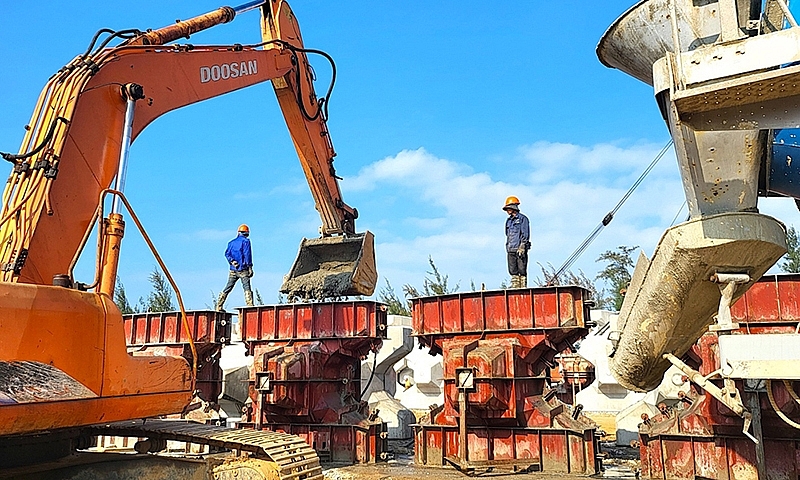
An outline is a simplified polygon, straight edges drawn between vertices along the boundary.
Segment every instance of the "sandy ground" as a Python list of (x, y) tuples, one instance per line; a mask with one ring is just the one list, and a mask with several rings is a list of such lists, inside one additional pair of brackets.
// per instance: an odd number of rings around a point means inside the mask
[[(338, 467), (329, 465), (324, 467), (325, 480), (412, 480), (421, 479), (462, 480), (469, 477), (451, 468), (439, 468), (414, 465), (412, 457), (403, 455), (386, 463), (357, 465)], [(606, 458), (604, 462), (603, 478), (624, 478), (635, 479), (639, 460), (631, 458)], [(477, 472), (477, 477), (502, 479), (506, 478), (516, 480), (533, 480), (578, 479), (586, 477), (559, 474), (537, 473), (512, 473), (508, 471), (494, 471), (492, 472)]]

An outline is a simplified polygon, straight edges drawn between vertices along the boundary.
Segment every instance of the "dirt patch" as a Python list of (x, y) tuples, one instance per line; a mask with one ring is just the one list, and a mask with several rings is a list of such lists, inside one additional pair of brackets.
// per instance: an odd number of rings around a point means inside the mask
[[(396, 459), (385, 463), (339, 466), (329, 465), (323, 466), (325, 479), (330, 480), (417, 480), (423, 479), (440, 480), (463, 480), (469, 477), (453, 468), (424, 466), (413, 464), (413, 456), (399, 455)], [(582, 476), (543, 472), (525, 473), (513, 473), (508, 470), (496, 470), (489, 472), (481, 472), (479, 477), (515, 480), (557, 480), (590, 478)], [(610, 459), (605, 459), (606, 470), (601, 474), (605, 478), (629, 478), (634, 479), (638, 470), (638, 461), (632, 460), (615, 459), (609, 462)], [(630, 453), (626, 451), (623, 455)]]

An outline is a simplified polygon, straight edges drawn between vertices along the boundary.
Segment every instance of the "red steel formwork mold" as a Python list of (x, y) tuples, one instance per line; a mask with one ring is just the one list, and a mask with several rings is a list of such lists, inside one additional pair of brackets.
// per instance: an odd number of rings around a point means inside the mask
[[(742, 433), (743, 420), (705, 391), (687, 382), (682, 401), (672, 408), (661, 406), (662, 413), (652, 418), (643, 417), (644, 422), (640, 426), (641, 477), (651, 479), (673, 479), (702, 478), (722, 480), (754, 480), (758, 478), (755, 443)], [(739, 323), (739, 329), (731, 333), (735, 335), (754, 335), (772, 333), (795, 334), (800, 318), (800, 275), (768, 275), (761, 278), (731, 309), (733, 321)], [(741, 382), (737, 380), (737, 388), (746, 396), (755, 395), (760, 406), (764, 448), (766, 473), (769, 479), (800, 479), (800, 430), (791, 428), (776, 415), (765, 392), (751, 391)], [(709, 375), (720, 368), (718, 338), (716, 333), (706, 333), (684, 357), (684, 361), (703, 375)], [(790, 392), (782, 382), (775, 382), (773, 388), (774, 400), (781, 410), (796, 421), (800, 418), (800, 405), (793, 397), (798, 386), (789, 381)]]
[(575, 405), (575, 399), (577, 394), (596, 380), (595, 367), (593, 364), (576, 353), (563, 353), (556, 356), (555, 360), (558, 366), (558, 369), (551, 369), (551, 380), (558, 384), (558, 398), (563, 402), (571, 405)]
[(575, 286), (551, 287), (472, 292), (412, 299), (413, 329), (421, 345), (427, 346), (432, 354), (443, 354), (445, 404), (431, 411), (429, 420), (416, 426), (415, 452), (417, 463), (432, 465), (451, 464), (463, 470), (502, 466), (558, 473), (597, 474), (595, 424), (576, 410), (558, 400), (555, 389), (550, 388), (550, 369), (556, 367), (555, 356), (571, 348), (575, 342), (586, 336), (589, 327), (588, 290)]
[(386, 335), (386, 305), (371, 301), (350, 302), (299, 303), (239, 308), (239, 319), (243, 338), (249, 355), (254, 357), (250, 390), (251, 404), (245, 408), (243, 427), (281, 431), (302, 437), (316, 450), (321, 460), (345, 463), (375, 462), (386, 457), (385, 425), (369, 411), (367, 403), (361, 399), (360, 365), (370, 352), (378, 352)]
[(200, 399), (214, 406), (222, 392), (222, 371), (219, 365), (219, 359), (223, 346), (230, 343), (232, 327), (230, 313), (211, 311), (186, 311), (190, 331), (187, 332), (180, 318), (180, 312), (138, 313), (123, 315), (123, 320), (127, 345), (132, 355), (152, 355), (183, 356), (191, 365), (192, 356), (189, 344), (189, 333), (194, 340), (198, 358), (196, 389)]

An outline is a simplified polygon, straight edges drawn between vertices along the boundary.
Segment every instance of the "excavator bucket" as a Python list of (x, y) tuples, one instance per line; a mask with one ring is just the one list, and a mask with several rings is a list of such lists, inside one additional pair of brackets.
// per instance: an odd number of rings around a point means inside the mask
[(374, 292), (378, 278), (374, 250), (374, 235), (368, 231), (363, 234), (349, 236), (326, 237), (314, 239), (303, 239), (296, 259), (289, 274), (285, 278), (280, 291), (294, 298), (321, 300), (331, 298), (359, 295), (369, 296)]

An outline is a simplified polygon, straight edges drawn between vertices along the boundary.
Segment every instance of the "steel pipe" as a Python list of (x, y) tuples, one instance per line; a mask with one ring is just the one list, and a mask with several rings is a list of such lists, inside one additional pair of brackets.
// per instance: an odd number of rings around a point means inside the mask
[(220, 24), (227, 23), (233, 20), (236, 15), (236, 11), (230, 7), (220, 7), (219, 9), (182, 21), (178, 20), (175, 24), (164, 27), (148, 32), (134, 40), (130, 45), (163, 45), (181, 38), (188, 38), (193, 34), (202, 31)]

